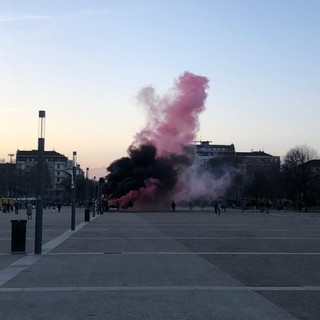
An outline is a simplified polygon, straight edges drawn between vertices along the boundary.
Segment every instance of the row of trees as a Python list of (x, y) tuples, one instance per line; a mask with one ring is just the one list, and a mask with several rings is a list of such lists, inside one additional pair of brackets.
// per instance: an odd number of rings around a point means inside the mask
[(308, 146), (297, 146), (297, 147), (290, 149), (285, 156), (281, 168), (281, 173), (283, 192), (289, 198), (302, 203), (305, 205), (314, 205), (319, 204), (320, 198), (320, 162), (316, 150)]
[(234, 166), (238, 169), (238, 173), (234, 178), (233, 183), (228, 191), (230, 197), (244, 198), (253, 199), (262, 199), (274, 201), (279, 200), (287, 200), (303, 206), (312, 206), (319, 205), (320, 197), (320, 160), (316, 151), (312, 148), (304, 145), (291, 148), (282, 159), (280, 166), (259, 166), (245, 167), (245, 170), (241, 170), (241, 163)]

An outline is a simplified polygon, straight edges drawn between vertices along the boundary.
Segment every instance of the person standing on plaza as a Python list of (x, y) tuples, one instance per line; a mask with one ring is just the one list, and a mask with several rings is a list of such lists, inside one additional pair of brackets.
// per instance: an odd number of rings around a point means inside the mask
[(33, 207), (31, 203), (29, 202), (27, 206), (27, 219), (32, 219), (32, 215)]
[(15, 202), (14, 204), (15, 214), (18, 214), (19, 206), (18, 202)]
[(171, 205), (173, 213), (175, 211), (176, 205), (174, 201), (172, 201)]
[(216, 200), (215, 199), (214, 206), (214, 210), (215, 214), (220, 215), (220, 206), (218, 201)]

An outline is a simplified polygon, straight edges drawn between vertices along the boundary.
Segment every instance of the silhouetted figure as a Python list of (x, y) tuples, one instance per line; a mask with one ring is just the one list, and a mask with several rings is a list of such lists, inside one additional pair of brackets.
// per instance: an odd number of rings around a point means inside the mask
[(269, 201), (266, 201), (265, 206), (265, 213), (268, 214), (269, 214), (271, 205)]
[(246, 200), (244, 199), (242, 202), (242, 212), (244, 212), (247, 208)]
[(171, 204), (172, 210), (173, 211), (175, 211), (176, 205), (174, 201), (173, 200)]
[(118, 202), (117, 201), (116, 208), (117, 212), (119, 212), (120, 207), (120, 203)]
[(27, 219), (32, 219), (32, 215), (33, 207), (31, 203), (28, 203), (27, 208), (27, 214), (26, 212), (27, 216)]
[(215, 214), (220, 215), (220, 207), (218, 201), (215, 201), (214, 204), (214, 210)]
[(57, 206), (59, 214), (60, 213), (62, 205), (60, 204), (62, 203), (58, 203)]
[(18, 202), (15, 202), (14, 206), (15, 212), (15, 214), (18, 214), (19, 206)]

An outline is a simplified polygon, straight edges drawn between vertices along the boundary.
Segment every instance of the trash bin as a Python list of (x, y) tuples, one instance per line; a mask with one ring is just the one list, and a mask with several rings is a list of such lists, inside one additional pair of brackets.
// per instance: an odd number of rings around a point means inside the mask
[(86, 208), (85, 211), (84, 218), (85, 222), (89, 222), (90, 220), (90, 209)]
[(11, 220), (12, 225), (11, 244), (11, 252), (14, 253), (23, 253), (25, 252), (26, 244), (26, 228), (27, 220)]

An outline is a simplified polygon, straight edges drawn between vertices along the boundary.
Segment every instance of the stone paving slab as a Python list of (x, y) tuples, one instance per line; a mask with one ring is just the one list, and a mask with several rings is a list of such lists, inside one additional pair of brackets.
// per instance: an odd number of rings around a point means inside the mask
[(320, 286), (320, 272), (316, 266), (320, 266), (320, 255), (315, 256), (303, 255), (256, 255), (200, 255), (205, 259), (213, 264), (218, 268), (233, 277), (239, 280), (245, 286), (272, 286), (284, 287), (307, 286)]
[(320, 290), (320, 282), (317, 274), (320, 256), (319, 239), (320, 219), (307, 214), (288, 213), (282, 214), (275, 212), (268, 215), (255, 212), (245, 212), (230, 210), (218, 217), (208, 210), (168, 212), (112, 212), (96, 217), (88, 223), (83, 221), (83, 210), (77, 209), (76, 219), (77, 231), (70, 231), (70, 208), (63, 208), (61, 213), (44, 211), (43, 242), (43, 255), (33, 255), (34, 219), (27, 224), (27, 255), (11, 255), (8, 246), (10, 234), (10, 214), (0, 217), (0, 319), (139, 319), (144, 318), (152, 319), (318, 319), (320, 308), (318, 301)]
[(242, 284), (197, 256), (151, 255), (85, 255), (81, 254), (73, 255), (56, 255), (48, 254), (36, 263), (30, 268), (26, 269), (13, 279), (2, 286), (5, 287), (19, 287), (24, 288), (30, 286), (30, 282), (35, 287), (69, 287), (78, 286), (82, 287), (129, 286), (191, 286), (195, 285), (204, 286), (208, 286), (212, 285), (219, 286), (225, 285), (230, 286), (238, 286)]
[(310, 253), (319, 254), (320, 244), (320, 238), (289, 238), (285, 239), (281, 238), (253, 238), (246, 238), (246, 239), (234, 237), (230, 239), (227, 237), (223, 238), (215, 237), (211, 237), (208, 239), (191, 238), (185, 239), (174, 238), (186, 247), (195, 252), (204, 252), (208, 251), (219, 252), (225, 252), (227, 248), (228, 252), (238, 252), (236, 253), (247, 252), (272, 253), (305, 253), (303, 254)]
[[(174, 319), (178, 320), (185, 319), (208, 319), (231, 320), (293, 320), (294, 318), (281, 309), (254, 293), (243, 294), (243, 292), (216, 292), (182, 291), (169, 291), (164, 289), (156, 292), (136, 290), (115, 292), (94, 290), (90, 291), (56, 292), (0, 293), (0, 298), (2, 306), (0, 313), (1, 318), (14, 319), (21, 319), (22, 314), (24, 319), (32, 319), (36, 320), (51, 319), (61, 320), (70, 319), (109, 319), (113, 320), (122, 319), (128, 320), (137, 319)], [(19, 311), (15, 306), (11, 301), (19, 301)]]

